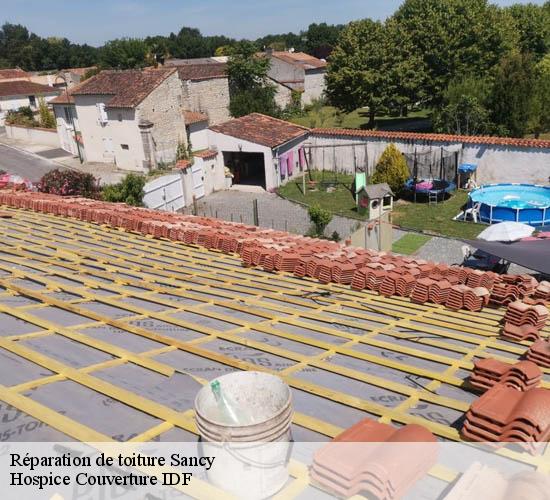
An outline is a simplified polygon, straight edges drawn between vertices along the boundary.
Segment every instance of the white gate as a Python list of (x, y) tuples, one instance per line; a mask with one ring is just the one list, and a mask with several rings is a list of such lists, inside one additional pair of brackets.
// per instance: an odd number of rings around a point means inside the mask
[(185, 203), (183, 189), (181, 174), (171, 174), (159, 177), (145, 184), (144, 189), (144, 196), (143, 201), (146, 207), (156, 209), (171, 211), (176, 211), (184, 207)]
[(203, 162), (196, 162), (192, 166), (193, 193), (196, 199), (202, 198), (205, 194), (204, 179), (203, 166)]

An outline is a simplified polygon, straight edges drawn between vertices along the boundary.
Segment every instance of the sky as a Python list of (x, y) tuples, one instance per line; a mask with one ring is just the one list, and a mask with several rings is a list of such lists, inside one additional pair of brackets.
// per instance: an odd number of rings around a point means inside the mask
[[(156, 34), (167, 35), (171, 32), (178, 32), (182, 26), (197, 27), (206, 35), (221, 34), (235, 38), (248, 38), (253, 39), (272, 33), (298, 32), (312, 23), (326, 22), (330, 24), (346, 23), (352, 20), (368, 17), (375, 19), (384, 19), (396, 10), (403, 0), (49, 0), (0, 0), (0, 23), (8, 22), (22, 24), (40, 36), (63, 36), (76, 43), (86, 43), (97, 46), (111, 39), (123, 37), (143, 37)], [(492, 0), (499, 5), (529, 2), (518, 0)], [(545, 0), (531, 0), (541, 5)]]

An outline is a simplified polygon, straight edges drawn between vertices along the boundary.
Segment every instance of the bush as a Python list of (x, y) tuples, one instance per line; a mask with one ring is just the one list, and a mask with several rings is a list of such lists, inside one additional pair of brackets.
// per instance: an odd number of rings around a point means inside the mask
[(409, 177), (409, 170), (405, 158), (393, 143), (386, 148), (376, 166), (376, 169), (370, 181), (375, 184), (380, 183), (387, 183), (394, 193), (398, 194), (403, 188), (404, 184)]
[(322, 208), (317, 204), (309, 206), (308, 213), (311, 221), (314, 227), (315, 236), (323, 237), (325, 229), (332, 219), (332, 215), (329, 211)]
[(49, 128), (51, 129), (56, 128), (56, 121), (54, 116), (43, 97), (39, 97), (39, 108), (40, 126), (44, 128)]
[(9, 125), (18, 125), (26, 127), (34, 127), (39, 126), (35, 119), (32, 109), (28, 106), (24, 106), (26, 107), (21, 107), (17, 110), (9, 110), (6, 115), (5, 123)]
[(103, 189), (102, 196), (105, 201), (114, 202), (123, 202), (129, 205), (138, 206), (142, 206), (144, 193), (143, 190), (145, 183), (145, 178), (136, 174), (127, 174), (122, 181), (116, 184), (105, 186)]
[(92, 174), (70, 170), (63, 170), (55, 169), (44, 175), (39, 182), (38, 189), (41, 192), (54, 194), (64, 196), (82, 196), (90, 198), (97, 198), (99, 194), (99, 187), (98, 180)]

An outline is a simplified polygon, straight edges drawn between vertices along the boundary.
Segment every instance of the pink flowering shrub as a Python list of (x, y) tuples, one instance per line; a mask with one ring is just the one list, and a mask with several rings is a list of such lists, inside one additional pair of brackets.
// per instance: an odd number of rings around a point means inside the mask
[(39, 191), (41, 192), (65, 196), (81, 196), (91, 198), (98, 198), (100, 193), (99, 182), (92, 174), (71, 170), (62, 170), (56, 169), (49, 172), (43, 176), (37, 186)]

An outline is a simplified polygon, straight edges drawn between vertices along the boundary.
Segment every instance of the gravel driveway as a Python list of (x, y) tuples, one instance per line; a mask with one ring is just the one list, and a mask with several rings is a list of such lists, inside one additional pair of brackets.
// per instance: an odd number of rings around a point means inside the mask
[[(198, 201), (198, 214), (222, 219), (253, 224), (253, 200), (258, 199), (259, 226), (267, 227), (299, 234), (306, 234), (311, 225), (307, 211), (303, 206), (286, 200), (275, 194), (262, 191), (256, 191), (252, 192), (231, 189), (214, 193)], [(336, 230), (343, 240), (359, 226), (359, 221), (338, 216), (334, 216), (326, 231), (326, 235), (330, 235)], [(187, 208), (185, 213), (191, 213), (191, 208)]]

